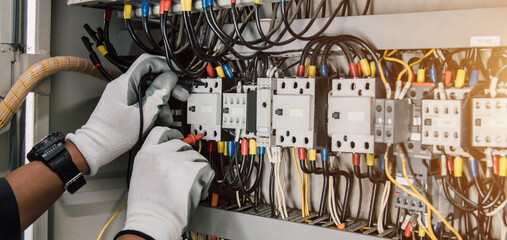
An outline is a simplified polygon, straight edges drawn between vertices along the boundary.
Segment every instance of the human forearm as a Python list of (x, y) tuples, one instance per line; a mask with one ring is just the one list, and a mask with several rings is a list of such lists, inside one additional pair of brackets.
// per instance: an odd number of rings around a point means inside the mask
[[(25, 229), (42, 215), (64, 192), (64, 185), (56, 173), (51, 170), (40, 161), (35, 161), (21, 167), (4, 177), (9, 183), (14, 194), (18, 205), (21, 230)], [(68, 141), (64, 144), (71, 156), (74, 163), (81, 172), (88, 173), (89, 169), (87, 164), (80, 152), (72, 142)]]

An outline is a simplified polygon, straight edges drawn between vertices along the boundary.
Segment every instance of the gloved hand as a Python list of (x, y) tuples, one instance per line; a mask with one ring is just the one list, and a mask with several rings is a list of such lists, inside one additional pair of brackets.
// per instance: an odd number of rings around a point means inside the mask
[(155, 127), (149, 134), (135, 159), (128, 197), (128, 202), (126, 222), (124, 230), (118, 234), (135, 233), (142, 236), (138, 233), (143, 233), (155, 239), (180, 239), (182, 233), (200, 200), (205, 198), (209, 187), (214, 176), (214, 172), (204, 157), (193, 149), (187, 144), (179, 140), (183, 138), (182, 134), (176, 130), (163, 127)]
[(144, 95), (142, 103), (143, 109), (143, 134), (153, 127), (155, 121), (159, 115), (162, 124), (168, 126), (172, 123), (172, 117), (168, 103), (171, 92), (172, 96), (181, 101), (187, 101), (189, 92), (177, 84), (177, 77), (169, 68), (163, 57), (152, 56), (147, 54), (142, 54), (133, 64), (127, 72), (108, 84), (97, 106), (86, 124), (74, 134), (68, 134), (66, 138), (74, 143), (87, 161), (90, 169), (90, 175), (96, 174), (97, 170), (133, 147), (139, 138), (140, 116), (136, 92), (141, 79), (145, 74), (163, 72), (152, 83)]

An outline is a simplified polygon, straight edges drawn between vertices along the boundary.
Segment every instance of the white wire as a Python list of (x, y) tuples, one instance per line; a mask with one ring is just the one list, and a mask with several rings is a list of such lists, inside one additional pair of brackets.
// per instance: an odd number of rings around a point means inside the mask
[(270, 78), (272, 74), (272, 72), (274, 68), (273, 64), (272, 66), (271, 64), (267, 70), (266, 75), (266, 76)]
[[(277, 154), (276, 147), (273, 147), (273, 159), (274, 167), (275, 193), (275, 209), (278, 211), (276, 212), (281, 214), (280, 207), (280, 200), (281, 196), (279, 194), (279, 190), (278, 185), (279, 187), (278, 174), (278, 169)], [(282, 217), (283, 219), (283, 216)]]
[[(330, 185), (328, 189), (328, 194), (327, 198), (328, 204), (327, 203), (329, 213), (332, 220), (338, 228), (338, 226), (340, 224), (337, 220), (335, 215), (334, 214), (332, 203), (331, 195), (333, 194), (332, 191), (332, 183), (330, 183)], [(331, 178), (331, 176), (328, 177)]]
[(336, 210), (336, 201), (334, 187), (334, 180), (332, 176), (329, 176), (329, 182), (328, 201), (328, 207), (331, 217), (333, 220), (333, 221), (337, 226), (338, 227), (341, 223), (340, 219)]
[[(507, 240), (507, 227), (503, 224), (503, 220), (500, 220), (501, 223), (502, 221), (501, 228), (501, 234), (500, 239), (505, 240)], [(496, 215), (500, 218), (503, 218), (503, 215), (500, 213), (499, 213)]]
[(280, 73), (281, 73), (283, 72), (279, 69), (277, 69), (274, 75), (275, 78), (279, 78), (280, 77)]
[[(391, 183), (390, 181), (386, 181), (384, 186), (384, 190), (382, 194), (381, 203), (380, 214), (377, 220), (377, 226), (379, 233), (383, 233), (385, 230), (383, 226), (383, 218), (385, 213), (385, 209), (387, 206), (390, 192), (391, 188)], [(383, 159), (380, 160), (383, 161)]]
[(424, 224), (422, 220), (422, 216), (421, 215), (423, 214), (418, 214), (417, 221), (417, 222), (424, 232), (426, 232), (428, 227)]
[(235, 142), (239, 142), (241, 134), (241, 128), (240, 130), (239, 128), (235, 130)]
[(281, 157), (283, 164), (284, 168), (284, 172), (283, 183), (281, 187), (282, 191), (282, 200), (283, 198), (282, 205), (283, 209), (286, 217), (288, 217), (287, 208), (285, 198), (285, 192), (286, 182), (288, 182), (288, 172), (289, 174), (288, 167), (288, 163), (287, 159), (288, 153), (285, 151), (283, 151), (287, 149), (282, 149), (280, 153), (281, 153)]
[(507, 199), (505, 200), (503, 201), (505, 202), (503, 202), (496, 208), (490, 212), (485, 214), (487, 215), (485, 216), (492, 216), (498, 213), (503, 210), (504, 210), (504, 209), (507, 204)]
[(277, 202), (279, 203), (278, 207), (281, 214), (283, 220), (284, 219), (288, 217), (288, 216), (285, 203), (285, 197), (284, 190), (283, 190), (280, 178), (281, 170), (281, 148), (277, 147), (275, 153), (275, 162), (276, 160), (275, 167), (275, 172), (276, 184), (277, 194), (279, 197)]
[(239, 193), (240, 192), (236, 191), (236, 198), (238, 207), (241, 208), (241, 203), (239, 195)]
[(383, 223), (382, 224), (383, 219), (384, 211), (387, 206), (388, 198), (389, 200), (389, 195), (391, 187), (391, 183), (390, 181), (386, 181), (384, 189), (381, 200), (381, 203), (380, 214), (377, 221), (377, 226), (380, 234), (384, 232)]

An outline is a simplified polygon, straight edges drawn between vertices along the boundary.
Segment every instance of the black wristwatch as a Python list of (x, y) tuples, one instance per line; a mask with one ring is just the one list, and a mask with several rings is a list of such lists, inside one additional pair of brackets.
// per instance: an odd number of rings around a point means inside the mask
[(72, 194), (86, 184), (83, 173), (81, 173), (73, 162), (70, 154), (67, 150), (64, 145), (65, 138), (63, 134), (59, 132), (49, 135), (36, 144), (28, 154), (27, 157), (30, 162), (35, 161), (40, 161), (42, 162), (58, 175), (64, 184), (65, 190)]

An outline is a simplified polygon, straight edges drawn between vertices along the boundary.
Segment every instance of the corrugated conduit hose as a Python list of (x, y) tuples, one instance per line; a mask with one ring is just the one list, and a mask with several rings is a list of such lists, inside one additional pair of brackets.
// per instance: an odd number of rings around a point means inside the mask
[[(15, 112), (19, 109), (29, 92), (35, 87), (38, 82), (47, 77), (58, 72), (66, 72), (64, 71), (82, 73), (104, 80), (106, 80), (101, 74), (94, 64), (89, 60), (82, 58), (67, 56), (59, 56), (46, 59), (43, 60), (34, 64), (25, 72), (20, 76), (8, 93), (0, 105), (0, 130), (4, 128), (11, 120)], [(119, 76), (120, 73), (109, 69), (105, 69), (111, 76), (115, 77)]]

